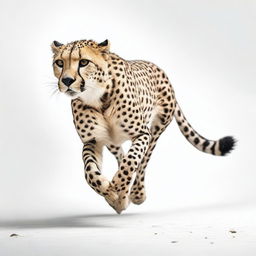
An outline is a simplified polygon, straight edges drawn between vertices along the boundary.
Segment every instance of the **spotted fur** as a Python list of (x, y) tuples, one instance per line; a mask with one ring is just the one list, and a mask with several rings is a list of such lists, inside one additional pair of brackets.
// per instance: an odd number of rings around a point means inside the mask
[[(99, 194), (119, 213), (128, 207), (130, 201), (136, 204), (142, 204), (146, 198), (144, 182), (145, 182), (145, 169), (158, 139), (174, 116), (182, 133), (193, 146), (202, 151), (214, 155), (225, 155), (233, 149), (235, 141), (229, 136), (216, 141), (207, 139), (198, 134), (187, 121), (178, 104), (171, 84), (166, 74), (155, 64), (145, 61), (128, 61), (109, 51), (109, 44), (107, 40), (99, 44), (91, 40), (80, 40), (64, 45), (54, 40), (52, 47), (54, 54), (53, 66), (55, 75), (59, 80), (58, 85), (60, 91), (72, 97), (72, 109), (74, 122), (77, 132), (83, 143), (83, 155), (85, 177), (89, 185)], [(115, 156), (118, 162), (118, 170), (110, 182), (101, 172), (102, 150), (105, 145)], [(122, 142), (129, 140), (133, 143), (126, 155), (123, 151)], [(135, 180), (132, 178), (136, 174)]]

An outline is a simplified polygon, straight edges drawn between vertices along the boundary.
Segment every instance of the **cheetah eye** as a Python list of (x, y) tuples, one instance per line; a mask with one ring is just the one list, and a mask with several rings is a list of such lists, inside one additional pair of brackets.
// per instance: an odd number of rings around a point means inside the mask
[(55, 62), (58, 67), (62, 68), (63, 66), (63, 61), (61, 60), (56, 60)]
[(81, 59), (79, 62), (79, 67), (85, 67), (87, 64), (88, 66), (89, 60), (85, 59)]

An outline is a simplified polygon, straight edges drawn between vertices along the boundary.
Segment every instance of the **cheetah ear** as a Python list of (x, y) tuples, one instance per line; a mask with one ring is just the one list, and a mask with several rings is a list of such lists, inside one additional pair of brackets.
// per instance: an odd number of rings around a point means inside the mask
[(52, 51), (53, 53), (57, 53), (60, 49), (63, 44), (57, 41), (53, 41), (51, 45)]
[(99, 47), (101, 51), (109, 51), (110, 47), (110, 44), (108, 40), (106, 38), (106, 40), (98, 44), (98, 48)]

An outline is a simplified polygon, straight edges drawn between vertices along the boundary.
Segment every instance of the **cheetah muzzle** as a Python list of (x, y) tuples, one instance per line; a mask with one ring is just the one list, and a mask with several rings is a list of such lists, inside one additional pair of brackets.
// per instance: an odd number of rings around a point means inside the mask
[[(166, 74), (155, 64), (145, 61), (128, 61), (111, 52), (109, 48), (109, 41), (107, 40), (99, 44), (91, 40), (81, 40), (66, 44), (62, 44), (56, 41), (52, 43), (54, 73), (58, 80), (58, 90), (72, 97), (71, 104), (75, 128), (83, 144), (82, 156), (84, 163), (85, 178), (89, 185), (99, 194), (104, 197), (110, 206), (120, 213), (128, 207), (129, 203), (140, 204), (146, 200), (145, 185), (145, 169), (159, 137), (175, 116), (180, 130), (185, 137), (194, 147), (203, 152), (219, 156), (224, 156), (234, 148), (235, 141), (233, 137), (228, 136), (218, 140), (209, 140), (203, 137), (194, 130), (185, 117), (178, 104), (171, 84)], [(118, 170), (110, 182), (101, 172), (102, 150), (105, 145), (115, 157), (118, 163)], [(122, 144), (128, 140), (132, 142), (131, 146), (127, 153), (123, 153)]]

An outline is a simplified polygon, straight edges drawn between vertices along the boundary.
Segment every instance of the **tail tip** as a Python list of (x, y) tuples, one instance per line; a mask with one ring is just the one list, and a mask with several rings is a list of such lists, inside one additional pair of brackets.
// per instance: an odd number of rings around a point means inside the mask
[(237, 141), (236, 141), (234, 137), (230, 136), (228, 136), (221, 138), (219, 141), (219, 149), (221, 153), (222, 156), (224, 156), (229, 153), (233, 150), (235, 146)]

